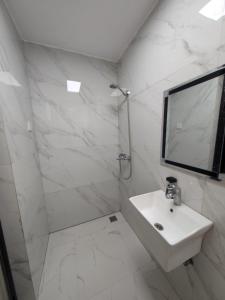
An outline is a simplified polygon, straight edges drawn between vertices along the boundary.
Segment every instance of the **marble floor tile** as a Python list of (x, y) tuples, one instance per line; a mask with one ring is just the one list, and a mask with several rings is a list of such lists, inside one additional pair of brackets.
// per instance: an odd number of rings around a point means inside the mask
[(40, 295), (39, 300), (69, 300), (73, 299), (80, 300), (179, 300), (163, 273), (154, 262), (120, 213), (116, 213), (117, 221), (111, 223), (108, 216), (51, 234), (48, 247), (45, 265), (40, 290)]

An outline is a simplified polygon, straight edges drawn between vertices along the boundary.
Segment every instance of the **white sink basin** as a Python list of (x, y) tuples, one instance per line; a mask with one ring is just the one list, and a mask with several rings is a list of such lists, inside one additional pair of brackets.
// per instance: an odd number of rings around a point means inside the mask
[(130, 198), (130, 201), (137, 210), (149, 224), (150, 251), (165, 271), (171, 271), (200, 252), (203, 236), (214, 224), (209, 220), (184, 204), (180, 206), (175, 206), (172, 200), (166, 199), (164, 191), (160, 190), (154, 192), (141, 195)]

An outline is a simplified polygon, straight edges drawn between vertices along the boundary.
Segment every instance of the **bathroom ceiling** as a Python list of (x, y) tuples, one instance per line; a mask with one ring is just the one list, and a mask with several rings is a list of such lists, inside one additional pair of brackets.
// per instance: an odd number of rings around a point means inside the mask
[(155, 6), (158, 0), (4, 0), (19, 32), (23, 40), (67, 50), (83, 54), (116, 62), (120, 58), (139, 29)]

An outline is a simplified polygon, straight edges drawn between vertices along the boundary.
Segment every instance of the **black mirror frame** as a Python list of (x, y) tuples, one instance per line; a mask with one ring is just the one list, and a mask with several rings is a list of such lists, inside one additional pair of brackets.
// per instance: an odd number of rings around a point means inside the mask
[[(162, 132), (161, 155), (161, 163), (165, 165), (170, 165), (188, 170), (193, 172), (202, 174), (210, 176), (213, 179), (219, 180), (219, 176), (221, 173), (225, 173), (225, 149), (224, 145), (225, 131), (225, 65), (224, 65), (208, 73), (170, 89), (164, 92), (163, 122), (162, 127)], [(166, 144), (167, 124), (168, 105), (169, 95), (170, 95), (199, 84), (217, 77), (223, 75), (224, 75), (222, 93), (220, 105), (220, 109), (217, 128), (217, 133), (214, 151), (213, 164), (212, 171), (207, 170), (184, 164), (169, 160), (168, 161), (165, 157)]]

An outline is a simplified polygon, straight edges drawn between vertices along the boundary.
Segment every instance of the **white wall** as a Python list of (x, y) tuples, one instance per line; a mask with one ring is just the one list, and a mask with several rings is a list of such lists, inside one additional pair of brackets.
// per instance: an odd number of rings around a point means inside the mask
[[(17, 277), (17, 284), (21, 299), (32, 299), (31, 293), (29, 294), (28, 289), (32, 290), (29, 281), (32, 280), (36, 296), (37, 296), (48, 240), (48, 228), (43, 189), (40, 173), (38, 157), (33, 133), (27, 131), (27, 121), (32, 122), (32, 112), (25, 67), (22, 44), (1, 0), (0, 5), (0, 104), (2, 112), (2, 117), (4, 125), (4, 134), (6, 138), (6, 143), (9, 153), (9, 161), (7, 162), (9, 175), (7, 179), (11, 185), (1, 190), (0, 199), (8, 205), (8, 201), (12, 201), (12, 207), (4, 207), (9, 215), (7, 224), (13, 227), (3, 227), (6, 236), (9, 235), (9, 240), (13, 243), (9, 245), (10, 257), (14, 273)], [(1, 173), (7, 177), (7, 169)], [(1, 213), (6, 217), (4, 209)], [(10, 216), (12, 222), (9, 224)], [(18, 241), (19, 245), (14, 242)], [(24, 295), (20, 295), (23, 291)]]
[[(118, 180), (118, 164), (116, 160), (119, 142), (118, 135), (118, 122), (117, 99), (110, 97), (111, 92), (109, 84), (117, 81), (116, 65), (76, 54), (26, 43), (26, 56), (36, 132), (37, 141), (49, 221), (51, 231), (57, 230), (84, 222), (120, 210), (120, 202)], [(68, 93), (66, 87), (67, 80), (81, 81), (81, 89), (79, 94)]]
[[(182, 200), (193, 208), (214, 221), (214, 228), (207, 236), (204, 242), (202, 252), (194, 260), (195, 266), (186, 268), (181, 267), (167, 275), (172, 284), (176, 289), (182, 300), (224, 299), (225, 289), (225, 193), (224, 182), (218, 182), (196, 175), (191, 175), (184, 171), (160, 166), (160, 151), (162, 112), (163, 91), (224, 63), (224, 38), (225, 20), (213, 21), (202, 16), (197, 12), (209, 1), (203, 0), (192, 1), (188, 0), (161, 1), (156, 9), (137, 36), (128, 50), (122, 58), (119, 74), (120, 85), (131, 90), (131, 121), (132, 141), (133, 179), (120, 185), (124, 195), (122, 212), (137, 233), (148, 248), (149, 244), (148, 237), (144, 230), (145, 226), (140, 221), (127, 200), (128, 196), (152, 191), (160, 188), (165, 189), (165, 178), (169, 175), (177, 176), (182, 192)], [(120, 113), (119, 122), (121, 143), (123, 150), (127, 149), (126, 131), (127, 121), (125, 104)]]
[(31, 300), (35, 299), (33, 286), (30, 269), (25, 242), (23, 231), (21, 224), (21, 217), (17, 199), (16, 191), (11, 161), (6, 138), (4, 125), (1, 112), (0, 117), (0, 191), (0, 218), (3, 231), (9, 259), (16, 290), (17, 295), (19, 300)]

